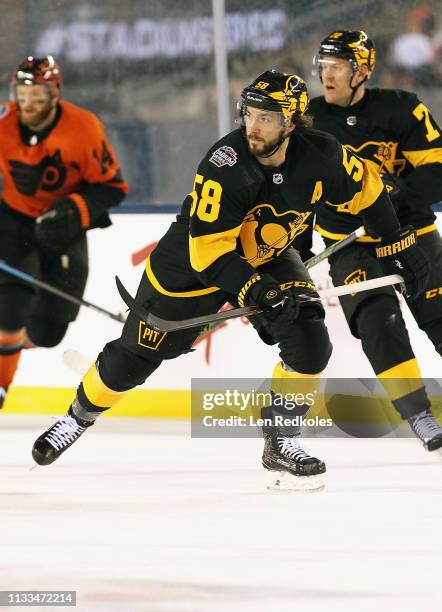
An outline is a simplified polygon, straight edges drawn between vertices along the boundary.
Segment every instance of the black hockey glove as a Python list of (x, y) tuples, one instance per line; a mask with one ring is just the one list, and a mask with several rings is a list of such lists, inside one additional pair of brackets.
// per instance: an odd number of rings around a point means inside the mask
[(386, 275), (399, 274), (404, 278), (405, 286), (405, 295), (411, 300), (413, 300), (424, 291), (427, 285), (429, 276), (429, 263), (427, 258), (417, 244), (416, 232), (412, 226), (408, 226), (398, 231), (383, 237), (381, 244), (376, 249), (376, 254)]
[(241, 307), (248, 305), (256, 305), (263, 309), (265, 316), (271, 320), (277, 317), (282, 311), (287, 298), (281, 290), (277, 281), (271, 276), (267, 274), (261, 275), (256, 273), (247, 281), (238, 294), (238, 303)]
[(55, 254), (60, 254), (65, 252), (66, 248), (82, 235), (84, 231), (81, 224), (80, 214), (76, 205), (70, 198), (66, 198), (55, 203), (51, 208), (36, 219), (35, 223), (34, 234), (35, 238), (41, 249), (48, 253)]
[(386, 173), (381, 173), (381, 178), (386, 188), (391, 201), (394, 203), (398, 200), (400, 195), (404, 193), (405, 189), (405, 184), (403, 180), (398, 176)]
[[(263, 316), (272, 323), (283, 318), (291, 321), (295, 321), (299, 313), (299, 303), (297, 299), (296, 291), (291, 291), (283, 292), (278, 283), (271, 275), (265, 274), (261, 275), (257, 273), (249, 279), (240, 292), (238, 296), (238, 302), (240, 306), (251, 305), (256, 305), (263, 309)], [(307, 284), (303, 282), (303, 293)]]

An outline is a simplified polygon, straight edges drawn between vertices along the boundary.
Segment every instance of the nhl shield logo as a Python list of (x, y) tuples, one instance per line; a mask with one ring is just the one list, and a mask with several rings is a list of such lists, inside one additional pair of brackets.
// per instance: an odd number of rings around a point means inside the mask
[(274, 173), (273, 176), (273, 182), (276, 184), (281, 184), (283, 181), (283, 175), (280, 173)]

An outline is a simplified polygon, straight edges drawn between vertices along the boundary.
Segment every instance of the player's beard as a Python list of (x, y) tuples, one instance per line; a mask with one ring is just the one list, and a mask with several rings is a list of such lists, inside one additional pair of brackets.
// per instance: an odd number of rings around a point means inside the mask
[(20, 122), (27, 127), (31, 129), (37, 128), (47, 120), (53, 108), (51, 102), (49, 102), (45, 107), (38, 111), (33, 111), (32, 113), (28, 114), (25, 112), (26, 108), (20, 109)]
[(274, 139), (270, 141), (265, 141), (261, 139), (256, 142), (251, 143), (249, 139), (249, 135), (247, 135), (247, 140), (250, 152), (255, 156), (260, 157), (265, 157), (272, 153), (278, 146), (283, 138), (284, 131), (281, 131), (279, 135)]

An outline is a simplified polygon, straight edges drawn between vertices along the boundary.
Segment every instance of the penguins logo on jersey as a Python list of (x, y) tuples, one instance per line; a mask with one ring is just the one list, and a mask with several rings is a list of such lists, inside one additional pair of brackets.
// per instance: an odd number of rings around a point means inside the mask
[(307, 218), (311, 215), (311, 212), (299, 212), (295, 210), (291, 210), (278, 214), (272, 204), (259, 204), (250, 211), (245, 218), (240, 234), (240, 240), (245, 258), (254, 265), (259, 265), (277, 256), (288, 247), (293, 240), (308, 228)]
[(368, 141), (357, 147), (346, 144), (345, 147), (364, 158), (372, 161), (384, 169), (391, 174), (397, 175), (401, 173), (407, 163), (405, 158), (398, 158), (398, 143), (390, 141), (386, 142)]

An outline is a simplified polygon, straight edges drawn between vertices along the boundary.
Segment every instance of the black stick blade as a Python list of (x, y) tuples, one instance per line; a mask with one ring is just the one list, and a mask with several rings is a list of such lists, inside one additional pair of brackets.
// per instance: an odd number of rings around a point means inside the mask
[(118, 277), (117, 275), (115, 278), (116, 285), (120, 296), (124, 302), (132, 312), (138, 316), (141, 320), (146, 322), (149, 312), (135, 302), (134, 298), (128, 292)]

